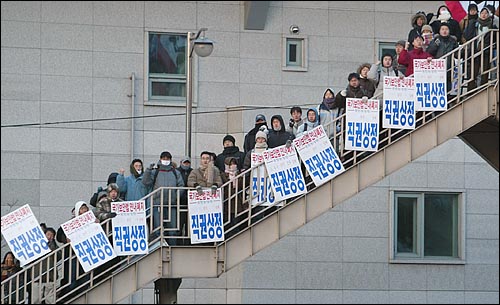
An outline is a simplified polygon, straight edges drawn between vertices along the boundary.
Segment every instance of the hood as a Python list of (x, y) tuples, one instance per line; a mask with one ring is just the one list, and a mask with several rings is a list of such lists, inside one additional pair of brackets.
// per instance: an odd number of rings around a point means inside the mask
[(275, 131), (274, 130), (272, 124), (272, 123), (274, 119), (278, 119), (280, 123), (281, 127), (279, 131), (280, 132), (285, 132), (285, 127), (283, 119), (281, 115), (273, 115), (271, 118), (271, 130)]
[[(309, 108), (306, 113), (306, 122), (310, 123), (314, 123), (314, 124), (319, 122), (319, 116), (318, 112), (316, 108)], [(307, 117), (307, 115), (309, 112), (310, 111), (314, 111), (314, 112), (316, 115), (316, 120), (314, 122), (310, 122)]]
[[(75, 203), (75, 216), (79, 216), (80, 215), (79, 212), (80, 208), (84, 205), (86, 205), (88, 207), (90, 206), (84, 201), (79, 201)], [(90, 211), (90, 208), (89, 209)]]
[(118, 173), (117, 172), (113, 172), (108, 176), (107, 185), (108, 185), (112, 183), (116, 183), (116, 179), (118, 175)]
[(132, 175), (136, 177), (136, 178), (140, 176), (137, 172), (134, 166), (134, 163), (138, 162), (142, 165), (143, 169), (141, 173), (142, 174), (144, 170), (144, 168), (142, 160), (138, 159), (135, 159), (131, 162), (130, 167), (130, 171)]
[(330, 92), (332, 95), (334, 99), (335, 97), (335, 95), (333, 90), (329, 88), (327, 88), (324, 93), (323, 95), (323, 99), (324, 99), (327, 92)]
[(418, 17), (423, 17), (424, 20), (423, 25), (427, 24), (427, 19), (426, 15), (422, 12), (419, 12), (412, 16), (411, 21), (411, 25), (413, 28), (418, 26), (417, 25), (416, 22)]

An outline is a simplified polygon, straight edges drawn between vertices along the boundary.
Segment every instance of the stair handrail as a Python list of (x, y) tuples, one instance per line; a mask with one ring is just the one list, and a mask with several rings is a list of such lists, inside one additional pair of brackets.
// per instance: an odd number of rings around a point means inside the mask
[[(113, 273), (97, 273), (95, 269), (85, 273), (80, 272), (79, 262), (69, 243), (65, 243), (43, 257), (25, 266), (20, 271), (1, 282), (1, 302), (25, 303), (34, 286), (41, 287), (42, 283), (49, 281), (49, 277), (58, 278), (53, 283), (56, 294), (56, 302), (71, 301), (113, 275)], [(457, 84), (457, 95), (448, 101), (448, 108), (445, 112), (461, 103), (468, 98), (489, 86), (498, 86), (499, 29), (494, 29), (480, 35), (442, 56), (441, 58), (451, 58), (451, 67), (447, 70), (453, 72), (458, 62), (462, 69), (458, 69), (456, 76)], [(227, 236), (224, 242), (214, 243), (214, 247), (219, 247), (237, 235), (240, 227), (250, 227), (279, 210), (276, 202), (257, 211), (256, 207), (263, 207), (263, 202), (252, 204), (253, 199), (261, 195), (260, 190), (252, 191), (250, 178), (256, 170), (259, 178), (260, 169), (265, 164), (261, 164), (250, 168), (238, 174), (235, 178), (238, 182), (233, 189), (233, 180), (228, 181), (221, 186), (221, 190), (225, 194), (223, 204), (227, 212), (228, 218), (224, 220), (225, 232)], [(190, 236), (189, 229), (185, 230), (183, 235), (166, 236), (166, 232), (182, 231), (178, 221), (176, 228), (168, 228), (168, 224), (172, 218), (171, 211), (176, 207), (177, 219), (179, 220), (182, 213), (188, 214), (187, 206), (181, 205), (180, 190), (186, 191), (194, 189), (187, 187), (162, 187), (153, 191), (142, 198), (146, 203), (148, 230), (148, 237), (158, 232), (159, 236), (150, 240), (150, 248), (155, 244), (160, 246), (165, 239), (189, 240)], [(367, 152), (347, 151), (339, 144), (341, 138), (345, 138), (345, 113), (323, 127), (327, 132), (334, 126), (341, 126), (340, 131), (333, 127), (333, 135), (330, 139), (334, 147), (339, 147), (339, 155), (347, 165), (346, 169), (356, 165), (371, 154)], [(480, 56), (483, 63), (485, 50), (490, 47), (495, 48), (496, 54), (489, 52), (489, 62), (492, 63), (489, 69), (482, 71), (480, 75), (491, 74), (496, 77), (488, 82), (464, 94), (463, 90), (472, 80), (463, 78), (464, 70), (467, 71), (470, 60), (471, 64), (470, 70), (474, 68), (474, 58)], [(397, 130), (393, 133), (390, 128), (383, 129), (380, 125), (379, 136), (384, 138), (379, 144), (379, 150), (399, 139), (399, 134), (414, 131)], [(430, 111), (424, 111), (416, 121), (417, 129), (424, 125), (428, 121), (434, 119), (441, 114)], [(157, 228), (153, 228), (154, 222), (152, 208), (157, 200), (161, 202), (159, 211), (161, 220), (166, 215), (163, 225)], [(142, 257), (138, 256), (129, 256), (111, 267), (116, 271), (133, 263)], [(107, 235), (111, 237), (111, 219), (107, 219), (101, 223)], [(491, 46), (484, 47), (484, 35), (490, 35), (490, 41), (496, 42)], [(66, 271), (71, 280), (66, 283), (61, 283), (61, 274)], [(175, 192), (175, 206), (172, 205), (172, 200), (168, 200), (165, 207), (165, 191), (170, 199)], [(283, 204), (287, 205), (303, 197), (298, 196)], [(238, 201), (247, 208), (238, 210)], [(483, 44), (481, 49), (477, 49), (476, 45), (478, 41)], [(315, 187), (311, 181), (308, 185), (312, 191)], [(264, 187), (264, 197), (268, 196), (267, 191)], [(380, 99), (381, 93), (372, 99)], [(71, 265), (76, 263), (76, 271)], [(74, 281), (78, 282), (77, 286), (73, 287)], [(264, 177), (266, 186), (268, 177)], [(42, 301), (46, 299), (40, 295)], [(5, 291), (10, 291), (6, 296)]]

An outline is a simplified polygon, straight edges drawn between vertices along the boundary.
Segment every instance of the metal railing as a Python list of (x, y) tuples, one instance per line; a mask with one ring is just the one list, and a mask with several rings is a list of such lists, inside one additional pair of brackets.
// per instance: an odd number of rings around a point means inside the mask
[[(1, 282), (1, 303), (27, 303), (38, 295), (38, 301), (65, 303), (70, 302), (91, 288), (96, 286), (135, 261), (140, 260), (144, 255), (120, 257), (87, 273), (83, 272), (69, 243), (67, 243), (40, 259), (27, 265), (21, 271)], [(474, 94), (491, 85), (497, 85), (499, 44), (484, 45), (485, 35), (490, 35), (490, 41), (498, 42), (499, 30), (492, 30), (468, 42), (444, 56), (451, 64), (447, 71), (452, 77), (451, 82), (456, 84), (455, 91), (448, 101), (448, 109), (455, 107)], [(150, 251), (162, 246), (182, 247), (191, 246), (186, 192), (191, 188), (171, 188), (165, 187), (157, 189), (143, 198), (146, 202), (149, 245)], [(239, 233), (277, 211), (284, 205), (290, 204), (302, 196), (279, 203), (267, 204), (263, 201), (255, 203), (257, 198), (267, 198), (267, 186), (260, 189), (252, 189), (251, 184), (252, 177), (260, 178), (260, 165), (245, 171), (235, 177), (236, 181), (230, 180), (222, 185), (224, 217), (225, 241), (229, 240)], [(354, 166), (372, 153), (345, 150), (341, 141), (345, 135), (345, 113), (324, 128), (331, 136), (330, 140), (337, 149), (346, 169)], [(380, 127), (379, 138), (379, 150), (389, 145), (411, 131), (390, 129)], [(441, 114), (432, 112), (423, 112), (417, 116), (416, 123), (417, 129)], [(471, 82), (477, 81), (469, 76), (472, 71), (479, 66), (478, 78), (488, 76), (488, 81), (478, 86), (471, 86)], [(111, 241), (111, 222), (109, 218), (101, 223)], [(218, 243), (206, 243), (202, 246), (219, 246), (225, 242)], [(307, 185), (308, 191), (315, 188), (311, 180)], [(489, 68), (484, 68), (487, 62), (492, 63)]]

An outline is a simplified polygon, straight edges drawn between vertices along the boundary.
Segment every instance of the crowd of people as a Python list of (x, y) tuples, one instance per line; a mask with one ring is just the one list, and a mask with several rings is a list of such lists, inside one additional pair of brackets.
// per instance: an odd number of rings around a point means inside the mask
[[(373, 97), (382, 98), (384, 76), (394, 76), (405, 77), (413, 74), (413, 60), (418, 59), (427, 59), (438, 58), (454, 50), (460, 45), (491, 29), (498, 29), (498, 10), (488, 4), (478, 12), (477, 4), (470, 2), (467, 16), (459, 22), (454, 19), (446, 5), (440, 6), (436, 15), (419, 12), (411, 17), (411, 29), (406, 40), (399, 40), (395, 45), (396, 56), (387, 53), (382, 54), (380, 60), (375, 63), (362, 63), (355, 72), (350, 73), (347, 77), (347, 87), (336, 94), (330, 87), (324, 91), (321, 102), (315, 107), (308, 108), (303, 118), (303, 109), (299, 106), (292, 106), (287, 124), (280, 114), (272, 115), (269, 123), (264, 114), (257, 114), (254, 127), (245, 134), (242, 151), (236, 144), (235, 138), (231, 135), (224, 136), (222, 140), (222, 151), (218, 154), (207, 151), (200, 152), (200, 165), (196, 168), (192, 167), (191, 158), (185, 157), (176, 162), (172, 158), (172, 154), (167, 151), (160, 152), (159, 159), (145, 167), (141, 159), (133, 159), (129, 167), (130, 174), (126, 175), (124, 167), (110, 174), (106, 186), (98, 188), (89, 201), (78, 201), (70, 213), (72, 218), (89, 210), (93, 211), (97, 219), (102, 222), (117, 215), (111, 211), (111, 203), (118, 201), (136, 201), (157, 190), (166, 187), (180, 188), (163, 198), (158, 191), (152, 197), (148, 210), (153, 216), (153, 227), (158, 228), (162, 222), (160, 208), (166, 204), (160, 201), (160, 197), (174, 203), (180, 197), (180, 205), (172, 204), (169, 221), (166, 226), (168, 235), (179, 235), (178, 227), (183, 236), (187, 236), (188, 226), (187, 213), (181, 213), (181, 218), (177, 219), (177, 207), (187, 207), (186, 188), (192, 188), (200, 192), (207, 189), (214, 192), (228, 181), (234, 182), (234, 188), (238, 188), (236, 176), (251, 167), (251, 153), (258, 153), (283, 145), (290, 145), (292, 140), (320, 125), (325, 126), (330, 137), (340, 131), (341, 126), (337, 124), (333, 127), (332, 122), (344, 113), (347, 98), (357, 98), (368, 99)], [(32, 303), (39, 303), (42, 297), (45, 303), (55, 303), (54, 278), (46, 278), (41, 287), (32, 287), (32, 291), (41, 292), (42, 296), (34, 292), (30, 297)], [(11, 251), (4, 255), (2, 263), (2, 281), (22, 269)], [(57, 249), (58, 243), (63, 244), (70, 242), (60, 227), (57, 231), (50, 226), (44, 230), (52, 250)], [(488, 69), (491, 63), (487, 60), (481, 65), (478, 61), (467, 74), (475, 81), (469, 83), (469, 90), (487, 81), (487, 75), (482, 75), (480, 80), (476, 81), (481, 69)], [(61, 283), (75, 282), (75, 271), (70, 279), (66, 273)], [(169, 245), (187, 244), (179, 239), (170, 238)], [(67, 261), (65, 270), (76, 269), (76, 262)], [(239, 210), (249, 207), (240, 200)], [(64, 292), (70, 291), (75, 287), (70, 284)], [(451, 76), (448, 72), (448, 88), (450, 88)], [(338, 151), (341, 144), (337, 143), (334, 148)], [(17, 288), (6, 284), (5, 289)], [(487, 46), (496, 42), (486, 41)], [(11, 303), (7, 298), (4, 303)], [(227, 217), (227, 209), (223, 217)]]

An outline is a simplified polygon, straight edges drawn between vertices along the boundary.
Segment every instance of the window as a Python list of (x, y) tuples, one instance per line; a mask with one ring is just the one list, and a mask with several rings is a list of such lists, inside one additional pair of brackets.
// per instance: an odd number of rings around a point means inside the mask
[(389, 53), (394, 58), (395, 54), (396, 56), (395, 46), (395, 42), (379, 42), (379, 48), (378, 59), (381, 60), (383, 54)]
[(148, 39), (148, 85), (147, 87), (149, 100), (159, 100), (172, 102), (181, 104), (185, 104), (186, 100), (186, 60), (187, 34), (163, 33), (149, 32)]
[(283, 44), (284, 48), (282, 70), (291, 71), (307, 71), (307, 38), (295, 35), (292, 37), (283, 37)]
[(460, 201), (461, 196), (456, 193), (416, 193), (394, 192), (393, 218), (392, 251), (391, 259), (400, 260), (460, 260), (464, 259), (463, 248), (464, 243), (463, 224), (463, 210)]

